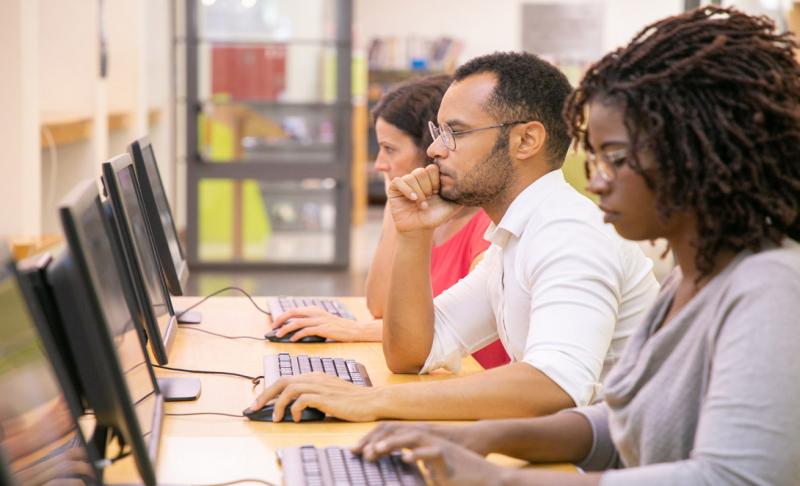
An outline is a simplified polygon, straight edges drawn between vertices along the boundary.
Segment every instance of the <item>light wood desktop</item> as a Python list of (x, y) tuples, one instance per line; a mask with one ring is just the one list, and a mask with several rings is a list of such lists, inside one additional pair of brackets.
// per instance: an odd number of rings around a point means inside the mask
[[(327, 418), (324, 422), (286, 423), (253, 422), (246, 419), (211, 415), (175, 416), (164, 416), (157, 471), (159, 483), (210, 484), (246, 478), (256, 478), (280, 484), (282, 475), (275, 453), (276, 449), (309, 444), (319, 446), (352, 444), (374, 427), (376, 423), (349, 423)], [(263, 375), (263, 355), (284, 353), (351, 358), (364, 364), (374, 385), (445, 379), (453, 375), (447, 372), (439, 372), (425, 376), (392, 374), (386, 366), (380, 343), (344, 343), (290, 344), (248, 339), (226, 339), (181, 327), (169, 353), (169, 366), (190, 369), (228, 371), (253, 376)], [(196, 401), (167, 403), (164, 410), (167, 414), (215, 412), (238, 414), (251, 403), (262, 386), (254, 387), (247, 379), (224, 376), (197, 375), (156, 369), (157, 376), (198, 376), (202, 383), (201, 397)], [(197, 328), (229, 336), (248, 336), (261, 338), (268, 329), (268, 317), (259, 311), (244, 297), (213, 297), (197, 308), (203, 313), (203, 322)], [(106, 472), (106, 482), (121, 483), (136, 481), (138, 477), (131, 457), (112, 465)], [(364, 298), (340, 298), (358, 319), (369, 319)], [(461, 374), (473, 373), (482, 369), (471, 357), (463, 360)], [(185, 308), (199, 299), (184, 297), (174, 299), (177, 308)], [(255, 301), (263, 308), (267, 309), (267, 298), (256, 296)], [(512, 465), (513, 460), (505, 458), (498, 460)]]

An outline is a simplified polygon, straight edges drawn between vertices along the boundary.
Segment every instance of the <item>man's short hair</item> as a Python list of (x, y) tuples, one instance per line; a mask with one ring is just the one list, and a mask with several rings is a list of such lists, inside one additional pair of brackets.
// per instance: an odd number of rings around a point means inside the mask
[(572, 90), (566, 76), (554, 66), (532, 54), (521, 52), (497, 52), (472, 59), (457, 69), (453, 80), (457, 82), (475, 74), (492, 73), (497, 79), (497, 84), (485, 108), (501, 122), (521, 120), (542, 122), (547, 134), (546, 148), (551, 164), (557, 168), (561, 167), (571, 142), (562, 113), (565, 102)]

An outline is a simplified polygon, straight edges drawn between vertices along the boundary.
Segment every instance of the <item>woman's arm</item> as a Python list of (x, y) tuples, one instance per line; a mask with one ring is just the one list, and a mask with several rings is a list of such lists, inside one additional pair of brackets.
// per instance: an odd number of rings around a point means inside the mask
[(577, 413), (557, 413), (544, 417), (528, 419), (490, 420), (477, 422), (482, 434), (486, 439), (489, 452), (499, 453), (534, 463), (545, 463), (562, 462), (577, 463), (583, 461), (589, 454), (592, 448), (593, 438), (592, 428), (587, 418)]
[(390, 279), (393, 257), (396, 246), (396, 231), (392, 217), (387, 206), (384, 210), (384, 214), (380, 239), (367, 274), (366, 287), (366, 300), (368, 309), (376, 319), (382, 318), (387, 297)]
[(593, 486), (599, 484), (600, 474), (576, 474), (527, 469), (504, 468), (485, 460), (481, 455), (494, 451), (539, 462), (576, 462), (587, 454), (592, 442), (591, 429), (586, 419), (575, 413), (559, 413), (548, 417), (529, 419), (484, 421), (464, 426), (446, 426), (423, 424), (398, 425), (386, 423), (379, 426), (352, 450), (370, 460), (394, 451), (402, 451), (402, 459), (409, 463), (423, 461), (434, 484), (466, 486), (490, 484), (507, 485), (541, 485), (560, 484), (576, 486)]
[(424, 435), (432, 435), (456, 444), (479, 454), (484, 455), (494, 452), (536, 463), (570, 462), (575, 463), (583, 461), (591, 452), (593, 441), (593, 430), (587, 418), (577, 413), (559, 413), (548, 416), (536, 418), (492, 420), (483, 420), (467, 425), (441, 425), (421, 423), (411, 424), (396, 422), (384, 422), (376, 427), (364, 437), (353, 450), (357, 453), (363, 453), (369, 460), (395, 450), (397, 441), (402, 442), (404, 437), (420, 437)]

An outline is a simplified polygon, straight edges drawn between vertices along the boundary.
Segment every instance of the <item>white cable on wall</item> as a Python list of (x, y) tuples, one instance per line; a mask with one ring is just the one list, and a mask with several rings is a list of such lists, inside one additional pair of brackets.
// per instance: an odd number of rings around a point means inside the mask
[(58, 165), (58, 158), (56, 145), (50, 129), (46, 125), (42, 125), (41, 130), (47, 144), (50, 157), (51, 165), (50, 176), (48, 181), (48, 185), (44, 207), (47, 212), (55, 205), (55, 196), (57, 179)]

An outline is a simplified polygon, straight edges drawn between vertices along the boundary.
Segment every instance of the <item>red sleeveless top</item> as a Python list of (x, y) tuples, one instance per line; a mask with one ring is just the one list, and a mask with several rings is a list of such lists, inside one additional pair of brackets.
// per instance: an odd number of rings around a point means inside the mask
[[(431, 263), (431, 281), (433, 296), (435, 297), (467, 275), (476, 256), (485, 251), (491, 245), (483, 237), (491, 221), (485, 211), (482, 209), (474, 215), (464, 227), (443, 244), (432, 248)], [(500, 341), (498, 340), (473, 353), (473, 357), (486, 369), (509, 363), (510, 359)]]

